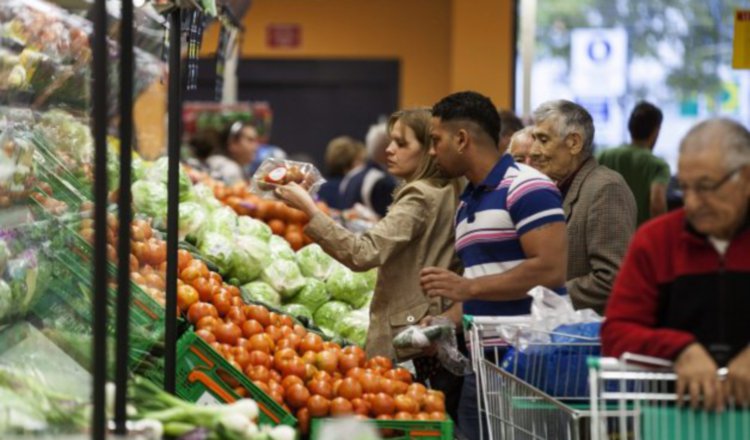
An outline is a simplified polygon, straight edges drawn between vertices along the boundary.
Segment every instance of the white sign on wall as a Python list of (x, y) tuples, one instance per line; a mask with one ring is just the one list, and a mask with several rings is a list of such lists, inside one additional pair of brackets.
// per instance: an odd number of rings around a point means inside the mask
[(571, 31), (571, 87), (576, 96), (585, 97), (617, 97), (625, 94), (627, 81), (627, 48), (628, 40), (627, 33), (624, 29), (614, 28), (578, 28)]

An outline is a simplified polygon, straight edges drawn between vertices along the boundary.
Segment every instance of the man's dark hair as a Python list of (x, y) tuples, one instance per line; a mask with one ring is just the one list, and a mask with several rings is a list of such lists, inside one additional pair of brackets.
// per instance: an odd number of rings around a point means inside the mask
[(476, 92), (470, 91), (465, 91), (452, 94), (445, 97), (433, 106), (432, 111), (432, 115), (439, 118), (443, 121), (465, 121), (474, 122), (493, 140), (496, 145), (499, 143), (500, 131), (500, 117), (496, 108), (489, 98)]
[(513, 134), (520, 130), (524, 128), (524, 125), (520, 118), (512, 111), (508, 110), (500, 110), (499, 114), (501, 125), (500, 134), (500, 138), (506, 137), (510, 138)]
[(640, 101), (634, 108), (629, 118), (628, 127), (632, 140), (645, 140), (656, 130), (661, 126), (663, 119), (662, 111), (657, 107), (646, 101)]

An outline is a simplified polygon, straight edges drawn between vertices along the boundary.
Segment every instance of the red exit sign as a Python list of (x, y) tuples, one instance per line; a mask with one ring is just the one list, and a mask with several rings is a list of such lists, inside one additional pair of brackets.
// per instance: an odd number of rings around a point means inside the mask
[(291, 23), (293, 24), (269, 24), (266, 29), (266, 45), (271, 48), (288, 49), (298, 48), (301, 44), (301, 26), (298, 24)]

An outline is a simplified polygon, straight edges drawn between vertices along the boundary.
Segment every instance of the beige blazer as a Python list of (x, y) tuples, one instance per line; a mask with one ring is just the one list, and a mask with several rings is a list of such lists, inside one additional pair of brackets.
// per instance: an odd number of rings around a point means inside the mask
[(576, 309), (592, 308), (602, 315), (621, 263), (636, 227), (637, 208), (633, 194), (620, 174), (601, 165), (592, 157), (583, 166), (575, 177), (563, 202), (569, 239), (567, 289)]
[(406, 326), (417, 324), (424, 316), (440, 314), (451, 305), (447, 300), (427, 297), (421, 289), (419, 272), (426, 266), (434, 266), (451, 269), (460, 274), (460, 264), (454, 249), (454, 217), (457, 209), (458, 193), (452, 184), (438, 188), (424, 179), (408, 184), (400, 190), (385, 216), (373, 228), (362, 234), (355, 234), (340, 226), (325, 214), (315, 214), (304, 231), (329, 254), (353, 270), (361, 272), (378, 266), (378, 277), (370, 312), (370, 324), (366, 346), (367, 356), (381, 355), (396, 359), (404, 359), (415, 356), (416, 352), (396, 351), (392, 344), (393, 337)]

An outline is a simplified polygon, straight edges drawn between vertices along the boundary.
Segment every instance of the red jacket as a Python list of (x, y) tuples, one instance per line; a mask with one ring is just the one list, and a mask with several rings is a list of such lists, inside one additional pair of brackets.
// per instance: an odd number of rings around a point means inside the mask
[(615, 282), (606, 312), (601, 335), (604, 355), (618, 357), (625, 351), (673, 360), (688, 345), (694, 341), (702, 343), (721, 367), (750, 343), (750, 218), (731, 242), (724, 256), (720, 255), (708, 239), (691, 228), (686, 222), (684, 210), (677, 210), (643, 225), (634, 236)]

